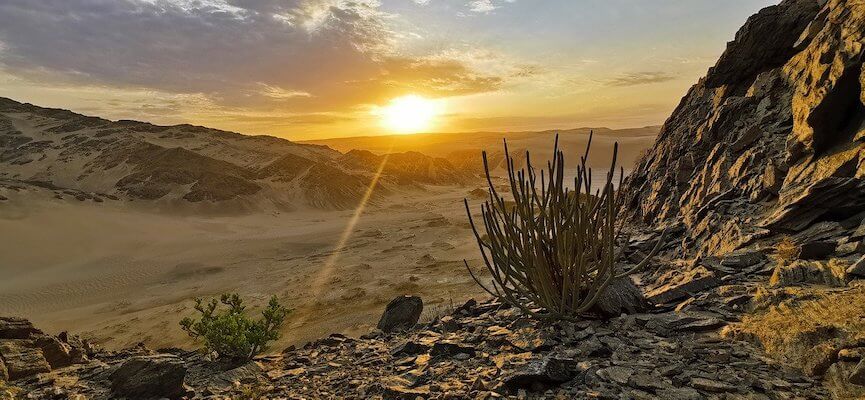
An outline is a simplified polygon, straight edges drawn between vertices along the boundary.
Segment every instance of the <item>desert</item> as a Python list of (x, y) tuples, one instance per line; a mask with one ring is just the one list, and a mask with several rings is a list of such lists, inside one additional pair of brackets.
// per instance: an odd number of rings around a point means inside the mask
[[(139, 2), (98, 3), (81, 0), (36, 6), (15, 0), (0, 6), (0, 220), (0, 399), (716, 399), (853, 399), (865, 397), (865, 6), (853, 0), (655, 2), (624, 7), (616, 2), (437, 1)], [(33, 31), (48, 22), (62, 33)]]

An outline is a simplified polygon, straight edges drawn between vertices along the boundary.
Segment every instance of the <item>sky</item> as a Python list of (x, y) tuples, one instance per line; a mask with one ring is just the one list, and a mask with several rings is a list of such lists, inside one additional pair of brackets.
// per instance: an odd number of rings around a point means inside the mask
[(418, 97), (436, 109), (423, 131), (517, 131), (598, 126), (621, 128), (661, 124), (690, 86), (705, 74), (749, 15), (777, 1), (757, 0), (157, 0), (5, 0), (0, 1), (0, 96), (112, 119), (134, 119), (160, 124), (190, 123), (251, 134), (268, 134), (295, 140), (393, 133), (382, 120), (394, 98)]

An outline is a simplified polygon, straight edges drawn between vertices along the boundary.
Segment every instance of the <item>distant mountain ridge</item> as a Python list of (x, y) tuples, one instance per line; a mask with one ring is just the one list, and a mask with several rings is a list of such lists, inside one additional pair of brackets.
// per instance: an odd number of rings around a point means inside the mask
[[(33, 186), (54, 190), (58, 197), (70, 196), (83, 200), (125, 199), (169, 202), (210, 203), (231, 201), (247, 205), (271, 205), (281, 208), (311, 207), (318, 208), (346, 208), (355, 206), (366, 191), (378, 166), (367, 163), (357, 163), (354, 158), (322, 145), (302, 144), (270, 136), (253, 136), (192, 125), (160, 126), (138, 121), (114, 121), (78, 114), (67, 110), (44, 108), (0, 97), (0, 186), (16, 192)], [(469, 173), (458, 170), (446, 160), (434, 158), (418, 153), (391, 156), (392, 161), (415, 166), (409, 172), (404, 168), (386, 168), (378, 195), (388, 192), (386, 186), (418, 183), (461, 184), (471, 177)], [(368, 160), (373, 163), (382, 161), (377, 158)]]
[(553, 143), (558, 134), (560, 147), (566, 154), (566, 162), (569, 168), (575, 167), (585, 148), (590, 133), (595, 133), (589, 163), (596, 168), (608, 168), (614, 142), (619, 142), (619, 165), (629, 169), (634, 165), (642, 152), (653, 144), (660, 128), (658, 125), (639, 128), (619, 129), (582, 127), (573, 129), (511, 132), (477, 132), (429, 133), (406, 135), (367, 136), (305, 141), (299, 143), (325, 145), (340, 151), (364, 150), (379, 154), (394, 152), (419, 152), (430, 156), (444, 158), (460, 169), (467, 169), (477, 173), (481, 172), (481, 151), (487, 151), (493, 169), (503, 169), (503, 153), (502, 138), (507, 139), (511, 155), (518, 159), (518, 165), (524, 157), (526, 150), (530, 151), (534, 160), (547, 160), (552, 154)]

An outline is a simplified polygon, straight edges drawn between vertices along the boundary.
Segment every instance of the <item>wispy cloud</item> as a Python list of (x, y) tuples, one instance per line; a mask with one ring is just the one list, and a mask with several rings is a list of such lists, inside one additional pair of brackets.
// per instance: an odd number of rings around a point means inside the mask
[(489, 13), (501, 7), (502, 7), (503, 3), (513, 3), (517, 0), (471, 0), (467, 5), (471, 12), (480, 13)]
[(607, 86), (620, 87), (624, 87), (648, 84), (659, 83), (673, 80), (676, 77), (665, 72), (655, 71), (653, 72), (638, 72), (622, 74), (606, 81), (605, 83)]

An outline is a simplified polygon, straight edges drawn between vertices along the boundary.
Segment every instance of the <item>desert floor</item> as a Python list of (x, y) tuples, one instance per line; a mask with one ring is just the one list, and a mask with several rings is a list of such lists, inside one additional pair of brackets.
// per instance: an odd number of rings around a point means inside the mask
[(33, 195), (9, 199), (0, 211), (0, 315), (23, 315), (53, 334), (65, 329), (92, 338), (107, 348), (118, 348), (142, 342), (151, 347), (194, 345), (179, 328), (178, 320), (193, 313), (193, 297), (215, 296), (224, 292), (239, 292), (256, 308), (274, 294), (293, 310), (274, 351), (334, 332), (358, 335), (371, 330), (388, 301), (398, 294), (419, 294), (425, 301), (427, 318), (482, 293), (463, 268), (463, 258), (482, 268), (461, 202), (474, 187), (434, 187), (380, 200), (366, 207), (352, 227), (355, 210), (272, 212), (214, 216), (186, 212), (157, 210), (128, 202), (80, 202)]

